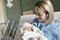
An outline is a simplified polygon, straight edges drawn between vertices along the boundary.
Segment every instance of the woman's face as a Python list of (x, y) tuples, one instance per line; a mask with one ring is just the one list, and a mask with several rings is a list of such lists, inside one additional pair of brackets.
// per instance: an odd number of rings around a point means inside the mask
[(41, 9), (37, 7), (35, 7), (35, 13), (37, 18), (39, 22), (45, 22), (46, 21), (48, 16), (44, 11), (41, 7)]

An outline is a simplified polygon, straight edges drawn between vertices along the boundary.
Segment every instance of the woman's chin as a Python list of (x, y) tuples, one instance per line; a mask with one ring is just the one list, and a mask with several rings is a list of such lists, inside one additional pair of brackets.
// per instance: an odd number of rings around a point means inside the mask
[(44, 22), (42, 20), (38, 20), (40, 22)]

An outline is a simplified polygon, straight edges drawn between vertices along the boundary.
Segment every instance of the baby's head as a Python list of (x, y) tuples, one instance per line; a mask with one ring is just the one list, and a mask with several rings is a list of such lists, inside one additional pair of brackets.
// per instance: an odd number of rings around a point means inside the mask
[(32, 25), (26, 22), (23, 24), (23, 30), (32, 31)]

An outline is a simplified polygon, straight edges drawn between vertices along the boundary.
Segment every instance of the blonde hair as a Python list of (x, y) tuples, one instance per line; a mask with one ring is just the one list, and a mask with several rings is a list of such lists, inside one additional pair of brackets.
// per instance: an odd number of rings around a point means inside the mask
[(52, 3), (51, 4), (50, 0), (46, 0), (46, 2), (49, 8), (49, 20), (50, 22), (54, 20), (53, 19), (54, 9)]
[(52, 3), (51, 4), (50, 0), (40, 0), (41, 2), (38, 1), (35, 5), (36, 6), (40, 8), (43, 8), (43, 6), (45, 10), (48, 11), (49, 15), (49, 19), (48, 17), (49, 22), (53, 21), (53, 17), (54, 9)]

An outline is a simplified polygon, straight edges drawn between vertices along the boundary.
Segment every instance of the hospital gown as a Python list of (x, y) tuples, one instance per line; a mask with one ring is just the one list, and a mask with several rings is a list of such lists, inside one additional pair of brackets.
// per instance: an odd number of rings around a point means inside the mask
[(48, 38), (48, 40), (60, 40), (60, 23), (56, 22), (53, 21), (46, 25), (47, 24), (43, 24), (41, 23), (36, 19), (35, 18), (32, 22), (32, 24), (36, 27), (37, 27), (41, 30), (43, 31), (44, 35), (44, 36)]

